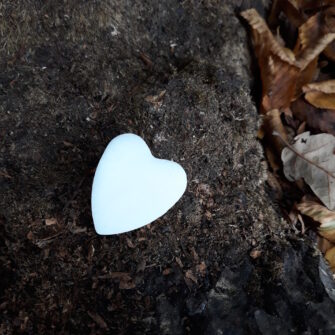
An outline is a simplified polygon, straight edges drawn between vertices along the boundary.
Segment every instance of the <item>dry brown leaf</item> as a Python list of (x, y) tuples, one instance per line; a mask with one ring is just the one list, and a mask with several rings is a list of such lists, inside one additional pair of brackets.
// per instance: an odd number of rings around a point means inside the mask
[[(329, 109), (335, 109), (335, 80), (328, 80), (323, 82), (311, 83), (303, 87), (303, 91), (305, 94), (305, 98), (309, 103), (318, 108)], [(334, 117), (335, 119), (335, 114)]]
[(324, 51), (324, 55), (328, 58), (334, 62), (335, 62), (335, 43), (334, 41), (329, 45), (328, 45), (326, 49)]
[(315, 91), (313, 92), (309, 92), (305, 94), (305, 98), (309, 103), (318, 108), (328, 109), (332, 109), (335, 110), (335, 93), (330, 94), (326, 94), (321, 92), (317, 92)]
[(275, 199), (278, 200), (282, 199), (283, 195), (283, 192), (282, 187), (276, 176), (270, 171), (268, 171), (267, 174), (267, 178), (266, 180), (268, 184), (273, 191)]
[(261, 73), (261, 77), (263, 86), (262, 110), (263, 114), (272, 109), (279, 108), (277, 109), (288, 107), (290, 102), (294, 96), (297, 78), (299, 73), (299, 69), (296, 65), (296, 60), (292, 51), (282, 46), (272, 34), (263, 18), (259, 15), (255, 9), (249, 9), (240, 14), (246, 19), (252, 28), (253, 41), (256, 57), (257, 57)]
[(329, 241), (334, 243), (335, 241), (335, 229), (321, 229), (323, 230), (319, 230), (319, 234), (329, 240)]
[(297, 136), (293, 145), (286, 143), (287, 147), (282, 152), (281, 157), (284, 164), (284, 174), (288, 180), (293, 181), (303, 178), (317, 196), (329, 209), (334, 210), (335, 208), (335, 156), (334, 152), (335, 148), (335, 137), (329, 134), (310, 135), (310, 132), (306, 132)]
[(265, 153), (266, 157), (274, 173), (278, 172), (281, 169), (282, 165), (281, 161), (270, 146), (266, 146), (266, 144), (264, 145)]
[(242, 12), (241, 16), (246, 19), (252, 28), (253, 36), (254, 43), (257, 56), (259, 57), (263, 55), (269, 54), (270, 52), (278, 57), (283, 61), (289, 64), (294, 65), (295, 61), (295, 57), (292, 51), (286, 48), (283, 48), (274, 37), (263, 18), (261, 17), (255, 9), (249, 9)]
[(317, 14), (312, 17), (304, 24), (299, 29), (299, 36), (295, 53), (281, 45), (268, 28), (266, 23), (260, 15), (253, 8), (240, 13), (246, 19), (252, 28), (253, 42), (256, 56), (259, 64), (263, 86), (261, 112), (265, 113), (271, 109), (279, 109), (289, 107), (290, 102), (296, 98), (300, 94), (302, 86), (314, 78), (317, 70), (317, 59), (319, 55), (335, 38), (335, 33), (330, 32), (330, 29), (324, 29), (319, 23)]
[(297, 60), (296, 65), (302, 70), (306, 68), (310, 62), (314, 60), (335, 38), (335, 33), (329, 33), (319, 38), (315, 43), (315, 44), (309, 46), (303, 49), (297, 56)]
[(314, 200), (303, 199), (300, 203), (296, 205), (297, 209), (304, 215), (308, 216), (317, 222), (321, 224), (319, 228), (319, 234), (331, 242), (335, 242), (335, 211), (332, 211), (317, 202), (313, 201)]
[(321, 236), (318, 236), (317, 241), (317, 245), (319, 250), (324, 254), (330, 249), (335, 246), (335, 245), (325, 238)]
[(299, 70), (297, 66), (287, 63), (274, 54), (270, 54), (262, 60), (260, 59), (259, 63), (261, 75), (263, 95), (262, 102), (262, 112), (265, 113), (270, 110), (275, 109), (283, 109), (289, 107), (290, 103), (295, 98), (296, 87), (299, 75)]
[(271, 144), (279, 155), (280, 155), (282, 150), (285, 146), (283, 142), (278, 136), (274, 136), (273, 133), (275, 132), (279, 133), (284, 140), (287, 141), (287, 134), (284, 126), (281, 119), (281, 112), (277, 109), (273, 109), (266, 113), (266, 114), (263, 119), (263, 123), (262, 128), (264, 129), (265, 137), (266, 142)]
[(315, 201), (311, 200), (303, 199), (300, 203), (296, 205), (297, 209), (301, 212), (301, 214), (311, 217), (314, 221), (318, 222), (321, 224), (320, 228), (328, 228), (333, 225), (335, 229), (335, 211), (332, 211), (327, 208), (319, 203)]
[(299, 9), (301, 10), (305, 10), (320, 9), (323, 7), (334, 4), (334, 0), (294, 0), (297, 4)]
[(335, 115), (334, 110), (326, 109), (318, 109), (306, 102), (303, 98), (299, 98), (291, 103), (291, 109), (295, 118), (301, 121), (305, 121), (310, 128), (318, 129), (323, 132), (329, 133), (335, 135)]
[[(321, 10), (307, 20), (304, 24), (299, 27), (299, 34), (297, 44), (299, 52), (295, 52), (296, 55), (300, 53), (300, 57), (304, 58), (307, 57), (314, 58), (314, 57), (310, 50), (314, 50), (317, 56), (320, 52), (325, 51), (325, 53), (330, 55), (331, 59), (334, 43), (335, 23), (334, 15), (335, 11), (335, 7), (330, 7), (324, 10)], [(303, 51), (306, 54), (302, 55)]]
[(313, 91), (317, 91), (319, 92), (328, 94), (335, 93), (335, 80), (329, 80), (325, 81), (313, 83), (310, 83), (304, 86), (303, 88), (303, 92), (305, 93)]
[(325, 257), (325, 258), (328, 262), (331, 270), (333, 272), (335, 272), (335, 247), (332, 248), (326, 252)]
[(281, 167), (280, 155), (282, 150), (285, 146), (283, 142), (278, 136), (274, 136), (273, 133), (278, 132), (287, 142), (287, 134), (285, 129), (282, 123), (281, 117), (281, 113), (278, 109), (274, 109), (267, 112), (263, 119), (263, 123), (260, 131), (263, 135), (265, 150), (266, 155), (273, 171), (278, 171)]
[(272, 6), (268, 21), (270, 26), (273, 27), (278, 25), (279, 23), (278, 19), (281, 12), (284, 12), (290, 22), (294, 27), (298, 27), (305, 21), (306, 17), (304, 13), (300, 11), (299, 6), (296, 0), (274, 0)]

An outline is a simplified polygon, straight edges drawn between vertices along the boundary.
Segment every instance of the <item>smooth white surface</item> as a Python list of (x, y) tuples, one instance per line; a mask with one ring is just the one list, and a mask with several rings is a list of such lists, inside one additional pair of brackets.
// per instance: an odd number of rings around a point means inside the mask
[(124, 134), (116, 137), (109, 143), (100, 160), (94, 177), (91, 202), (92, 206), (92, 213), (95, 229), (98, 234), (105, 235), (118, 234), (136, 229), (152, 222), (167, 212), (180, 198), (186, 189), (187, 179), (184, 169), (178, 164), (174, 162), (153, 157), (148, 147), (142, 138), (133, 134)]

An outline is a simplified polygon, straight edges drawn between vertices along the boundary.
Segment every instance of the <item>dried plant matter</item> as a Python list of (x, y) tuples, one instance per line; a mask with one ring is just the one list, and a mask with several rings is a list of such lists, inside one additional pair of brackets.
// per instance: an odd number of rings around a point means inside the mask
[(335, 80), (329, 80), (327, 81), (308, 84), (303, 87), (303, 91), (305, 94), (305, 98), (309, 103), (318, 108), (330, 109), (334, 109), (334, 119), (335, 117)]
[(302, 201), (296, 206), (299, 211), (303, 214), (310, 217), (315, 221), (320, 223), (320, 229), (322, 230), (326, 230), (330, 228), (335, 228), (335, 211), (332, 211), (327, 208), (314, 200), (302, 199)]
[(254, 48), (259, 63), (263, 85), (262, 100), (262, 112), (264, 113), (272, 109), (288, 107), (296, 95), (300, 91), (300, 87), (312, 79), (315, 73), (316, 68), (316, 64), (315, 60), (319, 55), (335, 38), (335, 33), (332, 33), (328, 30), (319, 32), (319, 28), (314, 34), (309, 33), (315, 28), (317, 17), (309, 19), (299, 30), (297, 45), (295, 52), (281, 45), (272, 33), (263, 19), (254, 9), (243, 11), (241, 14), (248, 22), (252, 28)]
[(310, 135), (309, 131), (295, 137), (295, 143), (291, 146), (289, 146), (282, 151), (282, 155), (281, 157), (284, 164), (284, 173), (287, 179), (291, 181), (298, 180), (302, 177), (313, 191), (326, 206), (330, 209), (335, 209), (335, 157), (334, 153), (335, 147), (335, 137), (329, 134)]
[[(258, 61), (262, 83), (262, 94), (259, 112), (264, 115), (258, 137), (262, 140), (273, 178), (277, 178), (277, 183), (271, 182), (273, 191), (282, 194), (294, 193), (291, 200), (280, 196), (284, 213), (295, 213), (295, 217), (299, 218), (300, 226), (297, 232), (304, 234), (310, 220), (305, 224), (302, 214), (321, 224), (318, 230), (320, 240), (319, 247), (330, 264), (331, 269), (335, 272), (335, 201), (335, 136), (335, 81), (332, 70), (335, 59), (335, 1), (297, 0), (274, 0), (267, 23), (254, 9), (241, 12), (242, 17), (250, 24), (255, 54)], [(313, 200), (307, 200), (312, 190), (325, 206)], [(289, 181), (296, 181), (290, 185), (282, 178), (281, 169)], [(321, 134), (311, 135), (309, 130), (316, 132)], [(294, 145), (289, 144), (295, 135)], [(298, 220), (290, 220), (294, 226)]]

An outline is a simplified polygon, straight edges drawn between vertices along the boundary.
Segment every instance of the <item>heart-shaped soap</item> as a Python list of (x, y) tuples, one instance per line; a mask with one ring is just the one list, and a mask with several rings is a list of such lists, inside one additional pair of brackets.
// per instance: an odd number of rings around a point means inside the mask
[(147, 145), (141, 137), (133, 134), (124, 134), (116, 137), (109, 143), (100, 160), (94, 177), (91, 202), (92, 206), (92, 214), (96, 232), (102, 235), (118, 234), (136, 229), (152, 222), (167, 212), (179, 199), (186, 189), (187, 179), (184, 169), (178, 163), (153, 157)]

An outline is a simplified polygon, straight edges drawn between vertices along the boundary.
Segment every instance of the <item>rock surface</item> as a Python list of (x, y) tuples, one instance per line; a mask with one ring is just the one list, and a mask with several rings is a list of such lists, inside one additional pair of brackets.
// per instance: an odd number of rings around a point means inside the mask
[[(4, 1), (0, 8), (3, 19), (0, 24), (1, 42), (0, 106), (2, 145), (0, 150), (1, 224), (0, 330), (6, 334), (19, 333), (103, 334), (108, 331), (120, 334), (257, 334), (315, 333), (320, 330), (335, 331), (335, 309), (319, 278), (318, 255), (314, 248), (313, 236), (299, 237), (283, 219), (267, 192), (265, 164), (261, 148), (255, 137), (258, 126), (257, 110), (251, 96), (252, 78), (247, 32), (236, 14), (246, 4), (241, 1), (148, 1), (135, 2), (123, 1), (79, 2), (53, 1), (42, 2), (32, 0), (27, 2)], [(178, 161), (187, 171), (189, 186), (182, 200), (163, 217), (147, 227), (125, 235), (102, 237), (95, 235), (90, 212), (90, 192), (94, 169), (107, 143), (115, 136), (126, 132), (139, 133), (149, 144), (155, 156)]]

